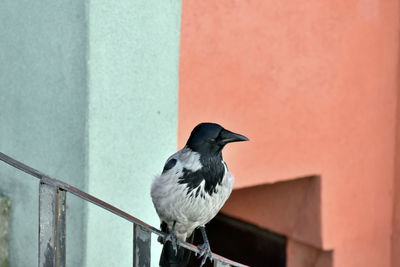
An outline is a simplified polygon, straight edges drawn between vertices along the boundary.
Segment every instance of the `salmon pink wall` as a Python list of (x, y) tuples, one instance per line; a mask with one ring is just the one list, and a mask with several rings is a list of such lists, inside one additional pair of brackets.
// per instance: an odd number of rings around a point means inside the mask
[(179, 142), (181, 146), (195, 124), (201, 121), (215, 121), (250, 138), (251, 142), (232, 145), (225, 150), (225, 157), (237, 179), (236, 189), (310, 175), (321, 175), (322, 248), (334, 250), (334, 266), (346, 267), (391, 266), (391, 247), (396, 116), (399, 34), (399, 0), (297, 1), (254, 0), (250, 1), (207, 0), (201, 1), (183, 1), (182, 11), (179, 107)]
[[(400, 87), (398, 91), (397, 116), (397, 128), (396, 145), (395, 168), (395, 178), (393, 191), (394, 193), (394, 205), (393, 209), (394, 213), (393, 220), (393, 225), (392, 248), (392, 267), (400, 266), (400, 98)], [(400, 75), (399, 78), (400, 81)]]

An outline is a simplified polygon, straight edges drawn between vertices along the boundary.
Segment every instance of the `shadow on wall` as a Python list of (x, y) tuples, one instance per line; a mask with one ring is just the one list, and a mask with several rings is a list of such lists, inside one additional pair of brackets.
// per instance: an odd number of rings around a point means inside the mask
[[(286, 237), (276, 234), (248, 223), (235, 219), (220, 213), (207, 225), (207, 230), (212, 250), (216, 253), (233, 260), (253, 267), (286, 267)], [(195, 234), (195, 244), (201, 244), (202, 240), (200, 232)], [(190, 266), (199, 266), (193, 256)], [(209, 261), (207, 267), (213, 266)]]

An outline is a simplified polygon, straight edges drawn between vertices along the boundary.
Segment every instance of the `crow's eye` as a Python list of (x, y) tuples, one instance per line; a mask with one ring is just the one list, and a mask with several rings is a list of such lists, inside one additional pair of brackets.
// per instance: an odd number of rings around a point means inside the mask
[(212, 139), (209, 139), (209, 142), (214, 143), (216, 141), (213, 137)]

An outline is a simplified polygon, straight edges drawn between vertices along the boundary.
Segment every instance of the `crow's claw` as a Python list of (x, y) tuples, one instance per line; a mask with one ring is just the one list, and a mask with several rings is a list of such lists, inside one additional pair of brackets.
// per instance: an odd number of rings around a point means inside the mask
[(199, 258), (202, 258), (201, 262), (200, 267), (204, 265), (208, 257), (211, 261), (212, 257), (212, 254), (209, 243), (207, 242), (205, 242), (197, 247), (199, 250)]
[(165, 242), (170, 241), (174, 251), (175, 251), (175, 255), (177, 255), (178, 247), (178, 239), (175, 231), (174, 228), (172, 232), (168, 234), (167, 233)]
[[(174, 251), (175, 251), (175, 255), (177, 255), (178, 247), (178, 240), (175, 228), (176, 222), (175, 220), (173, 223), (172, 229), (169, 234), (167, 228), (166, 223), (163, 222), (161, 225), (161, 230), (167, 231), (166, 235), (164, 236), (158, 236), (157, 241), (161, 243), (161, 244), (165, 244), (168, 241), (170, 241)], [(165, 224), (165, 229), (163, 229), (163, 224)]]

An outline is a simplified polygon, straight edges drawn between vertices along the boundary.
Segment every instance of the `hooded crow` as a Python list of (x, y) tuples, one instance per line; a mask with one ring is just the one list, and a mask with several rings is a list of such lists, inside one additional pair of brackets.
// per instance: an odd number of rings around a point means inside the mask
[(160, 260), (160, 267), (182, 267), (187, 266), (191, 252), (177, 246), (178, 240), (192, 242), (194, 229), (199, 228), (202, 234), (204, 243), (198, 246), (202, 258), (201, 267), (212, 254), (204, 226), (217, 214), (231, 193), (234, 180), (228, 170), (227, 166), (222, 157), (222, 150), (227, 143), (242, 141), (249, 141), (247, 137), (227, 130), (215, 123), (201, 123), (194, 128), (184, 148), (169, 157), (163, 169), (162, 174), (156, 177), (151, 188), (151, 197), (157, 213), (161, 221), (161, 230), (167, 233), (166, 240), (158, 239), (164, 244)]

